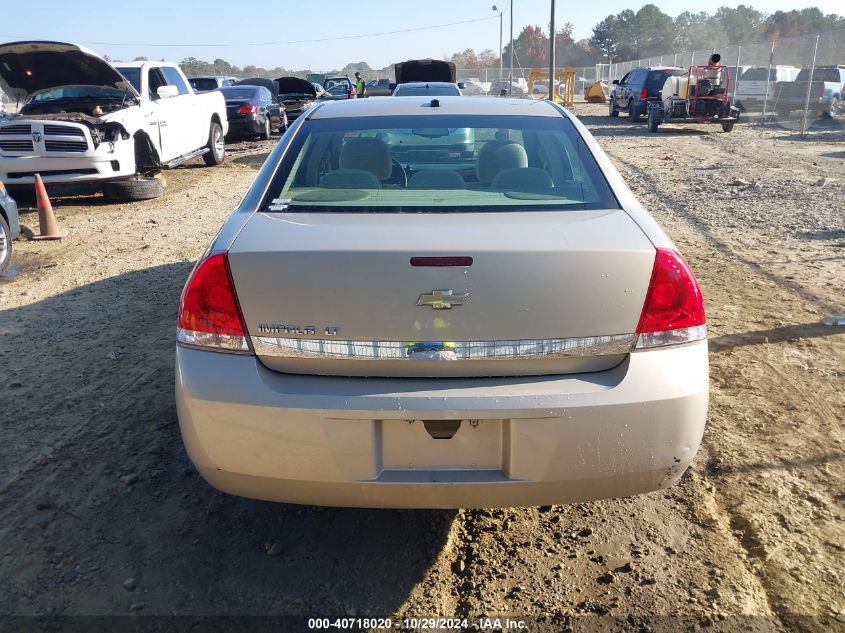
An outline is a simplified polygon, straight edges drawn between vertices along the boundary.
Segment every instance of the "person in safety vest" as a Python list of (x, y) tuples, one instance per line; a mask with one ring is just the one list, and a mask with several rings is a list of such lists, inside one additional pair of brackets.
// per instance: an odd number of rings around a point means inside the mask
[(366, 90), (365, 82), (360, 73), (356, 71), (355, 74), (355, 89), (356, 87), (357, 98), (361, 98), (365, 97), (365, 88)]

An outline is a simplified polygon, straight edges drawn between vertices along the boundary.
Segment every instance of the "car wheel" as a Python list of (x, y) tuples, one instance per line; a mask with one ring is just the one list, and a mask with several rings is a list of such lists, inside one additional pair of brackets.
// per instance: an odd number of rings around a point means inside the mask
[(627, 110), (628, 117), (631, 121), (635, 121), (639, 119), (640, 113), (639, 105), (638, 107), (633, 101), (634, 100), (629, 100), (628, 105), (628, 112)]
[(263, 140), (270, 140), (272, 136), (271, 122), (269, 116), (266, 116), (264, 123), (264, 128), (259, 137)]
[(153, 199), (161, 196), (164, 192), (164, 186), (160, 178), (134, 178), (129, 180), (122, 180), (103, 183), (102, 190), (104, 196), (110, 200), (123, 201), (133, 201)]
[(839, 107), (839, 100), (837, 96), (833, 96), (830, 101), (827, 109), (822, 112), (822, 118), (830, 119), (838, 113)]
[(619, 112), (616, 107), (614, 96), (611, 94), (609, 101), (609, 116), (614, 117), (618, 117)]
[(280, 122), (279, 130), (279, 134), (282, 134), (287, 130), (288, 126), (288, 118), (287, 120), (286, 112), (283, 112), (282, 115)]
[(727, 133), (732, 131), (734, 127), (734, 122), (729, 122), (725, 123), (721, 123), (723, 131)]
[(5, 272), (10, 265), (12, 253), (12, 245), (11, 234), (9, 225), (4, 216), (0, 213), (0, 273)]
[(656, 108), (650, 108), (648, 114), (648, 128), (651, 133), (657, 132), (659, 123)]
[(210, 150), (203, 155), (203, 160), (206, 166), (216, 166), (222, 164), (225, 159), (225, 145), (222, 128), (218, 122), (212, 122), (210, 126), (208, 145), (206, 147)]

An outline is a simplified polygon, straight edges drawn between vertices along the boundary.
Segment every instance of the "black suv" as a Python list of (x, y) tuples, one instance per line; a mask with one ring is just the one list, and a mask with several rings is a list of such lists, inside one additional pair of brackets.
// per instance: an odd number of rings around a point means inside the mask
[(647, 101), (661, 101), (661, 90), (668, 77), (686, 74), (687, 69), (672, 67), (642, 67), (633, 69), (620, 80), (614, 80), (609, 100), (609, 116), (616, 117), (620, 111), (626, 111), (631, 120), (638, 120), (641, 115), (647, 114)]

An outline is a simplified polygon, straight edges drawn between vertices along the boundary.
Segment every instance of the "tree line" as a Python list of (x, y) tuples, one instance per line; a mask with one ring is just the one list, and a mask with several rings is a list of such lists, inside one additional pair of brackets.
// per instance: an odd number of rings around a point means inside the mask
[[(594, 26), (590, 37), (577, 40), (573, 37), (574, 27), (569, 22), (555, 32), (556, 66), (589, 66), (599, 62), (632, 60), (679, 51), (717, 49), (724, 46), (774, 40), (800, 35), (845, 29), (845, 17), (834, 14), (825, 14), (817, 8), (767, 13), (746, 5), (718, 8), (714, 13), (686, 11), (673, 18), (653, 4), (646, 4), (637, 11), (627, 10), (605, 17)], [(293, 70), (282, 67), (266, 68), (250, 65), (239, 68), (220, 58), (208, 63), (189, 56), (179, 64), (188, 76), (203, 75), (261, 76), (268, 77), (295, 76), (304, 77), (311, 70)], [(539, 25), (526, 25), (514, 39), (514, 65), (518, 67), (548, 67), (549, 35)], [(470, 47), (462, 51), (444, 55), (445, 60), (454, 62), (458, 68), (480, 70), (498, 68), (500, 61), (497, 52), (489, 48), (478, 52)], [(372, 68), (365, 62), (356, 62), (328, 72), (352, 75), (359, 70), (365, 78), (388, 77), (392, 68)], [(509, 42), (504, 48), (502, 56), (505, 66), (509, 63), (510, 47)]]

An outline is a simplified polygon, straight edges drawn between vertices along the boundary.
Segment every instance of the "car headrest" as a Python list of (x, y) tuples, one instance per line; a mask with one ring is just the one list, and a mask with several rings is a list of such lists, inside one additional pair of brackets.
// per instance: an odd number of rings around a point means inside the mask
[(551, 190), (554, 186), (551, 178), (548, 173), (541, 169), (532, 167), (526, 167), (524, 168), (513, 168), (505, 169), (498, 173), (491, 184), (492, 188), (510, 191), (529, 192), (545, 192)]
[(390, 152), (386, 143), (379, 139), (367, 137), (348, 138), (343, 145), (340, 155), (339, 164), (340, 169), (364, 170), (370, 172), (379, 180), (385, 180), (391, 175), (392, 167)]
[(461, 175), (452, 171), (421, 171), (412, 175), (408, 182), (407, 188), (412, 189), (466, 189), (466, 183)]
[(325, 174), (321, 177), (319, 183), (320, 187), (330, 189), (379, 189), (381, 186), (380, 182), (369, 170), (353, 169), (339, 169)]
[(504, 169), (528, 167), (527, 154), (522, 146), (512, 141), (489, 141), (480, 148), (477, 160), (476, 171), (479, 182), (486, 184), (491, 183), (497, 174)]

